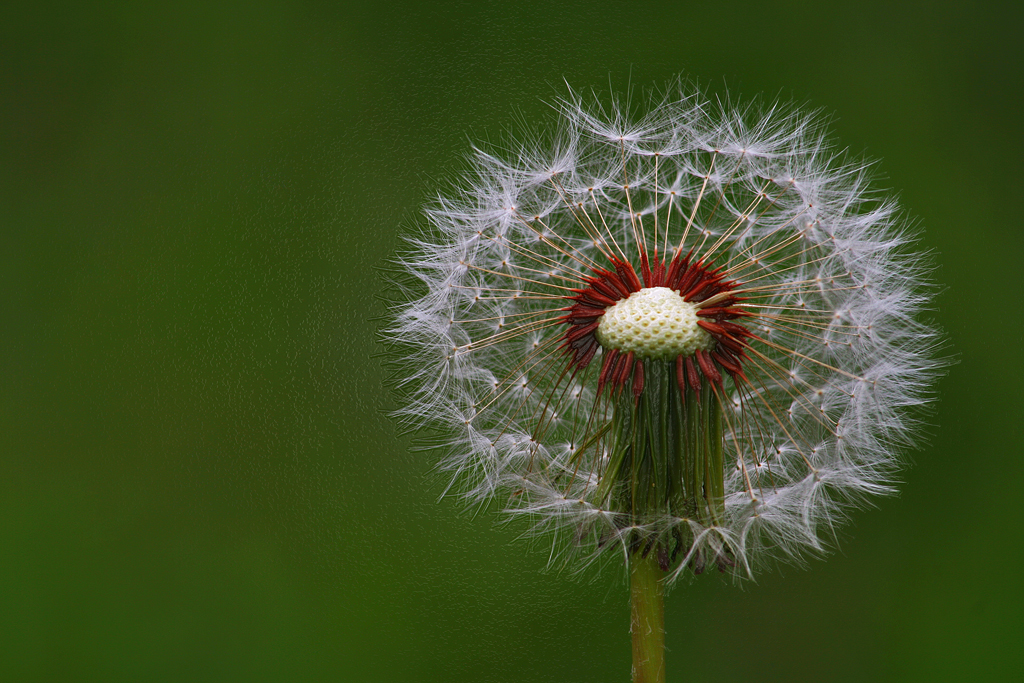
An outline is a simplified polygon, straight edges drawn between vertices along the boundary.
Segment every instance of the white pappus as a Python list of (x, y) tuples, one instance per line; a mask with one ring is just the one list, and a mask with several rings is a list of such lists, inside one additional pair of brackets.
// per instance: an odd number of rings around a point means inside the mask
[(426, 209), (427, 225), (397, 260), (405, 276), (383, 335), (395, 355), (396, 381), (404, 402), (397, 415), (411, 428), (431, 427), (431, 443), (462, 496), (477, 503), (498, 499), (511, 515), (530, 517), (536, 530), (551, 533), (562, 556), (586, 562), (607, 551), (655, 557), (671, 579), (712, 566), (747, 577), (766, 558), (793, 559), (824, 548), (847, 511), (873, 496), (891, 492), (903, 449), (913, 445), (919, 411), (940, 368), (938, 332), (920, 318), (931, 298), (927, 259), (914, 249), (914, 237), (896, 202), (870, 188), (867, 163), (850, 159), (830, 145), (821, 117), (789, 106), (714, 102), (684, 82), (633, 107), (572, 92), (556, 104), (553, 120), (524, 139), (473, 151), (465, 177)]

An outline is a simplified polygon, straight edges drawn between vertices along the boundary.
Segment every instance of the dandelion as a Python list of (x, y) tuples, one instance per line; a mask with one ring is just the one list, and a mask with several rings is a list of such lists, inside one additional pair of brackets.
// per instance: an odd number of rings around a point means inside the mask
[(926, 402), (936, 369), (937, 333), (917, 318), (930, 299), (923, 280), (927, 270), (895, 201), (870, 190), (866, 162), (852, 161), (829, 145), (820, 117), (793, 108), (712, 102), (680, 82), (637, 114), (619, 99), (607, 103), (572, 92), (555, 106), (557, 122), (525, 139), (474, 153), (464, 181), (428, 208), (429, 228), (399, 261), (412, 280), (386, 334), (401, 355), (398, 382), (406, 395), (399, 416), (413, 427), (431, 426), (456, 490), (469, 502), (500, 501), (510, 514), (530, 518), (536, 531), (550, 533), (563, 558), (586, 563), (606, 553), (618, 553), (629, 567), (632, 589), (635, 680), (663, 680), (661, 585), (712, 568), (746, 577), (769, 558), (797, 560), (824, 549), (847, 510), (892, 489), (900, 452), (914, 442), (915, 408)]

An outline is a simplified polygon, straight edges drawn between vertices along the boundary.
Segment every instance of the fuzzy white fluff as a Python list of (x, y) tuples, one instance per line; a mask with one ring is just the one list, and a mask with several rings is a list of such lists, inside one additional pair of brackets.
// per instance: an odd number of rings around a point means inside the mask
[(726, 379), (726, 520), (715, 527), (671, 516), (645, 523), (643, 531), (660, 535), (685, 526), (696, 540), (672, 578), (699, 552), (712, 558), (727, 545), (736, 556), (736, 574), (746, 576), (766, 558), (796, 559), (827, 546), (847, 510), (891, 491), (902, 451), (913, 444), (918, 408), (926, 402), (939, 366), (937, 332), (919, 318), (930, 301), (926, 260), (913, 250), (913, 236), (895, 201), (869, 188), (866, 162), (849, 159), (829, 145), (820, 117), (789, 107), (712, 102), (684, 83), (646, 101), (647, 112), (628, 111), (621, 101), (571, 94), (557, 104), (555, 119), (528, 136), (487, 150), (475, 149), (466, 176), (425, 210), (429, 224), (398, 261), (412, 281), (406, 281), (384, 336), (401, 357), (396, 367), (404, 403), (398, 414), (411, 428), (430, 427), (442, 466), (468, 501), (502, 500), (510, 514), (532, 518), (536, 531), (551, 533), (560, 556), (585, 562), (607, 551), (625, 551), (629, 520), (591, 502), (606, 454), (587, 444), (588, 436), (608, 419), (608, 407), (595, 403), (596, 373), (565, 374), (566, 358), (556, 345), (565, 328), (556, 318), (591, 263), (606, 266), (601, 247), (623, 253), (638, 268), (636, 244), (704, 255), (749, 289), (747, 326), (759, 336), (744, 368), (752, 384), (739, 390)]

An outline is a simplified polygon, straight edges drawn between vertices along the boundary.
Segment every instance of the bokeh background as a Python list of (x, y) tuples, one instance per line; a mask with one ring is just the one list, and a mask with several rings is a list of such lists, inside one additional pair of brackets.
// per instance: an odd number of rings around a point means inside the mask
[(738, 588), (716, 574), (679, 586), (667, 599), (669, 681), (1010, 681), (1024, 670), (1022, 552), (1022, 257), (1024, 25), (1020, 3), (447, 2), (327, 3), (263, 0), (244, 3), (3, 3), (0, 28), (0, 681), (628, 681), (627, 590), (614, 570), (573, 577), (545, 570), (548, 556), (486, 513), (473, 517), (444, 499), (429, 459), (391, 426), (375, 330), (382, 311), (380, 274), (428, 197), (455, 174), (472, 140), (499, 138), (513, 120), (542, 121), (567, 81), (579, 89), (661, 85), (682, 71), (713, 92), (778, 97), (825, 110), (839, 145), (879, 160), (880, 185), (898, 192), (940, 267), (936, 316), (959, 360), (942, 381), (928, 441), (914, 454), (899, 495), (855, 515), (835, 554), (804, 569), (782, 568)]

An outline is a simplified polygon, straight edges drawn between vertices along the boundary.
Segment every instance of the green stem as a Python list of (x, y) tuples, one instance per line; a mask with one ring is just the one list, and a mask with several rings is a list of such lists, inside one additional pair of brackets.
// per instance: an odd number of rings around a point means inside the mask
[(664, 642), (664, 598), (661, 580), (663, 573), (660, 568), (655, 553), (651, 552), (646, 559), (637, 554), (632, 555), (630, 563), (632, 655), (633, 659), (633, 683), (665, 683)]

